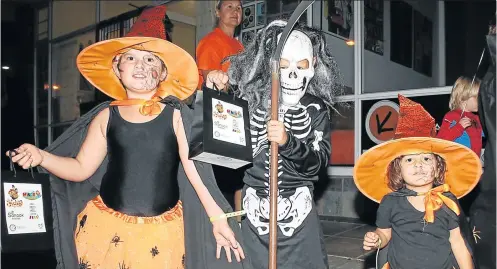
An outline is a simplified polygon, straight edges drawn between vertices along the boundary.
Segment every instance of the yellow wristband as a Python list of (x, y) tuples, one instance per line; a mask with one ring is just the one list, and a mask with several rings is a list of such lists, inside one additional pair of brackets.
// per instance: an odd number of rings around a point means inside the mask
[(232, 217), (243, 215), (245, 214), (245, 210), (240, 210), (242, 211), (230, 212), (232, 213), (227, 213), (217, 216), (210, 217), (210, 221), (212, 222), (216, 221), (220, 219), (226, 219)]

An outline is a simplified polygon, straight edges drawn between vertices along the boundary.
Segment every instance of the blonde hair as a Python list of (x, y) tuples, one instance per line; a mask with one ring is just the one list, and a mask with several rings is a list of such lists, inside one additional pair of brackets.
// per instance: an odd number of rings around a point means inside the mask
[(460, 108), (463, 102), (466, 101), (472, 97), (477, 97), (480, 85), (480, 80), (476, 77), (472, 86), (472, 79), (467, 77), (461, 76), (456, 81), (453, 86), (452, 91), (450, 98), (449, 105), (450, 110), (454, 110)]
[[(227, 0), (219, 0), (216, 2), (216, 6), (215, 8), (217, 12), (218, 10), (218, 13), (221, 9), (222, 5), (222, 3)], [(215, 23), (213, 29), (217, 28), (219, 25), (220, 19), (217, 15), (213, 15), (215, 16)], [(240, 5), (242, 5), (243, 7), (243, 2), (244, 1), (240, 0)]]

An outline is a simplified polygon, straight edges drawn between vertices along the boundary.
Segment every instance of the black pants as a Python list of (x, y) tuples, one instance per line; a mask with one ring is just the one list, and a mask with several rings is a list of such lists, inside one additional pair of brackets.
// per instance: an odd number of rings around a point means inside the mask
[(220, 166), (212, 165), (217, 184), (224, 196), (231, 205), (234, 210), (235, 206), (235, 202), (234, 195), (236, 190), (240, 190), (243, 186), (243, 178), (246, 168), (243, 167), (238, 169), (233, 169)]
[(470, 211), (470, 216), (471, 228), (480, 233), (476, 234), (480, 237), (476, 239), (477, 242), (475, 246), (475, 255), (478, 266), (479, 269), (493, 269), (497, 268), (496, 261), (496, 207), (495, 192), (489, 192), (488, 195), (485, 193), (480, 193), (473, 204)]

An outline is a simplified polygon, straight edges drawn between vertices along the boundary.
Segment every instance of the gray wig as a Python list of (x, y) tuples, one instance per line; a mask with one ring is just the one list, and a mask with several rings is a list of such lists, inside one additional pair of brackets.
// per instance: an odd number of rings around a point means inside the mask
[[(257, 109), (264, 111), (268, 111), (269, 103), (271, 96), (271, 68), (270, 59), (277, 46), (278, 36), (286, 25), (285, 21), (278, 20), (272, 22), (266, 27), (258, 31), (254, 39), (245, 49), (242, 53), (227, 58), (226, 60), (230, 61), (230, 67), (228, 71), (229, 81), (230, 85), (237, 85), (234, 88), (235, 95), (248, 101), (250, 116)], [(327, 47), (325, 38), (321, 32), (315, 29), (305, 26), (297, 25), (294, 29), (302, 32), (308, 36), (312, 42), (314, 54), (316, 58), (315, 73), (308, 86), (306, 93), (313, 95), (319, 98), (328, 106), (328, 110), (332, 109), (336, 111), (334, 107), (334, 97), (343, 93), (344, 88), (341, 75), (339, 69), (329, 48)]]

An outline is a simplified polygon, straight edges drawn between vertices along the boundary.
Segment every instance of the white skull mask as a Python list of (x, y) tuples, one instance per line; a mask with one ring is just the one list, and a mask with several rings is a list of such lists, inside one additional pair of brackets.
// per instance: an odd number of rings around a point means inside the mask
[[(311, 40), (307, 35), (300, 31), (294, 30), (291, 33), (286, 42), (282, 52), (281, 59), (286, 63), (281, 65), (280, 73), (281, 83), (281, 94), (282, 104), (291, 107), (296, 106), (304, 95), (311, 79), (313, 78), (314, 74), (313, 48)], [(279, 42), (281, 34), (277, 37)]]

